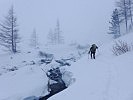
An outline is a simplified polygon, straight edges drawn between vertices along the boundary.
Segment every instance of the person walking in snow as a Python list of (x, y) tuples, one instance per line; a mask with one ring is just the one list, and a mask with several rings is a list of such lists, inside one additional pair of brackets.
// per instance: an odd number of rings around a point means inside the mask
[(91, 55), (91, 59), (95, 59), (96, 48), (97, 49), (99, 48), (95, 45), (97, 44), (92, 44), (92, 45), (88, 53), (89, 54)]

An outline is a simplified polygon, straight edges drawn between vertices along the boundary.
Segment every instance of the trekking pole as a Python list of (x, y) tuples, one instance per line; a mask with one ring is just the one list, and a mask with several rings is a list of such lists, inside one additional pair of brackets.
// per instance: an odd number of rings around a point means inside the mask
[(90, 51), (88, 53), (88, 58), (89, 60)]
[(100, 52), (97, 48), (97, 54), (99, 57), (100, 53)]

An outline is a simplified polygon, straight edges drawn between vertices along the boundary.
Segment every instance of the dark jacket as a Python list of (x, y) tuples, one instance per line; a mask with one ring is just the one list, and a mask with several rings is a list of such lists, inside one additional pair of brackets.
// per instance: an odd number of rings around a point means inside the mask
[(90, 53), (95, 53), (96, 52), (96, 48), (97, 49), (99, 48), (94, 44), (93, 44), (90, 49), (89, 52)]

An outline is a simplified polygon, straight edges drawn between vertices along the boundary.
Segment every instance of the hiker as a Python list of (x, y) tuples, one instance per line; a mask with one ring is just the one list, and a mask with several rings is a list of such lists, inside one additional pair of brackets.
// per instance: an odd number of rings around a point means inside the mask
[(99, 48), (95, 45), (97, 44), (92, 44), (92, 45), (88, 53), (89, 54), (91, 55), (91, 59), (95, 59), (96, 48), (97, 49)]

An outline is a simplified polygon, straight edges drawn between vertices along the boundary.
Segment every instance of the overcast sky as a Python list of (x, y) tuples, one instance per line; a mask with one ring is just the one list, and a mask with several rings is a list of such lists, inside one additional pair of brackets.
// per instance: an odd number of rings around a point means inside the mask
[[(21, 36), (22, 35), (26, 35), (25, 36), (24, 38), (29, 37), (35, 27), (37, 31), (37, 32), (41, 38), (41, 40), (42, 40), (46, 41), (46, 37), (48, 33), (50, 28), (53, 29), (55, 28), (57, 19), (59, 19), (62, 32), (63, 32), (63, 36), (65, 36), (66, 41), (70, 41), (87, 42), (92, 39), (93, 39), (94, 41), (94, 37), (99, 37), (99, 42), (104, 33), (106, 36), (106, 34), (108, 30), (108, 25), (109, 27), (108, 21), (110, 20), (110, 16), (114, 7), (115, 0), (0, 0), (0, 20), (2, 20), (4, 15), (5, 17), (7, 13), (12, 4), (14, 5), (16, 14), (18, 18), (19, 27)], [(92, 37), (93, 37), (93, 38), (89, 38)]]

